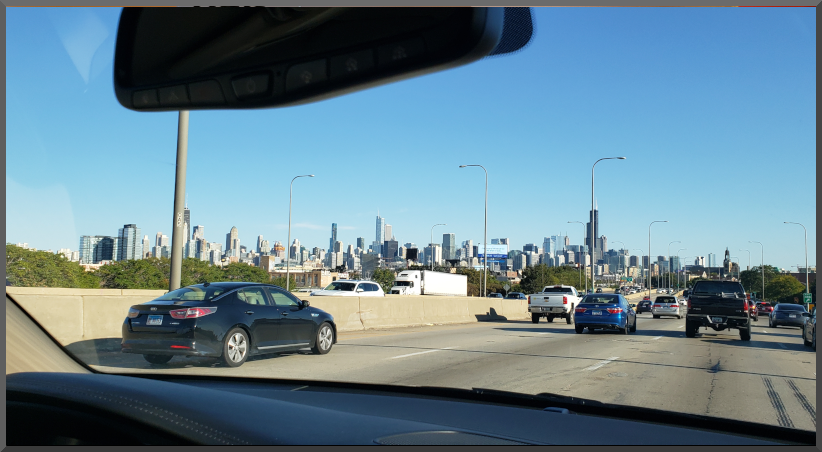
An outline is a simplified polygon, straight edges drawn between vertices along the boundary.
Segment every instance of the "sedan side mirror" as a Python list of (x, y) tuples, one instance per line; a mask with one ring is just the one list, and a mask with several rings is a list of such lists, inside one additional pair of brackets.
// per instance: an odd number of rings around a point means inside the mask
[(365, 291), (361, 288), (358, 288), (357, 290), (356, 288), (356, 292), (361, 293), (359, 292), (363, 292)]
[(803, 312), (802, 315), (804, 317), (810, 317), (810, 313), (806, 312)]
[(306, 307), (310, 306), (310, 304), (308, 300), (302, 300), (301, 307), (305, 308)]

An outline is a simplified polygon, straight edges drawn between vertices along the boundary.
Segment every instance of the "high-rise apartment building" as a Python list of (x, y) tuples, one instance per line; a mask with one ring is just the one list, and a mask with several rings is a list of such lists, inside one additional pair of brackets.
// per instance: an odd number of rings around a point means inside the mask
[(196, 225), (198, 226), (194, 226), (191, 239), (196, 241), (197, 240), (204, 239), (204, 226), (200, 225)]
[(365, 239), (362, 237), (358, 237), (356, 240), (356, 247), (361, 249), (365, 249), (366, 247), (365, 243)]
[(392, 227), (390, 224), (386, 224), (385, 227), (385, 231), (384, 236), (385, 240), (389, 240), (393, 239), (393, 236)]
[(342, 254), (344, 250), (343, 249), (344, 245), (343, 242), (339, 241), (335, 241), (334, 244), (333, 248), (333, 252), (340, 254)]
[(703, 256), (698, 256), (695, 258), (694, 265), (696, 266), (700, 266), (705, 267), (705, 257)]
[(256, 249), (257, 253), (261, 253), (263, 239), (263, 235), (259, 235), (257, 239), (257, 244)]
[(395, 240), (386, 240), (384, 243), (382, 248), (383, 252), (383, 257), (387, 259), (391, 259), (398, 256), (399, 246), (398, 242)]
[(707, 263), (707, 267), (713, 268), (718, 266), (717, 264), (716, 255), (713, 253), (709, 253), (708, 256)]
[(142, 248), (142, 242), (140, 238), (140, 229), (134, 224), (127, 224), (118, 230), (118, 248), (116, 260), (131, 260), (140, 259), (143, 257)]
[(539, 254), (539, 246), (535, 244), (531, 243), (530, 243), (523, 246), (523, 252), (525, 253), (530, 252)]
[[(300, 244), (299, 240), (295, 238), (292, 244), (289, 248), (288, 257), (290, 259), (295, 260), (297, 259), (300, 252)], [(332, 249), (333, 251), (333, 246)]]
[(145, 235), (142, 241), (141, 254), (141, 258), (146, 258), (150, 257), (150, 243), (149, 239), (147, 235)]
[(110, 261), (114, 260), (114, 252), (115, 238), (108, 236), (81, 236), (79, 247), (79, 263), (84, 264), (98, 264), (103, 261)]
[(266, 254), (266, 255), (270, 253), (270, 249), (269, 242), (268, 240), (262, 240), (260, 246), (260, 251), (259, 249), (260, 254)]
[(455, 233), (444, 233), (442, 241), (443, 259), (448, 260), (455, 259), (456, 248)]
[(184, 242), (188, 242), (192, 238), (190, 228), (191, 224), (190, 217), (190, 211), (186, 206), (184, 210), (184, 226), (185, 238)]

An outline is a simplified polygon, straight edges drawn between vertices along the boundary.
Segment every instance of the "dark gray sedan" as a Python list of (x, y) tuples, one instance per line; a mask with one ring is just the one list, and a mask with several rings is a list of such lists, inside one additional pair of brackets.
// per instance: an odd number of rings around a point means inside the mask
[(774, 328), (780, 326), (790, 326), (803, 327), (808, 313), (804, 306), (799, 304), (779, 303), (774, 306), (773, 310), (769, 315), (769, 327)]

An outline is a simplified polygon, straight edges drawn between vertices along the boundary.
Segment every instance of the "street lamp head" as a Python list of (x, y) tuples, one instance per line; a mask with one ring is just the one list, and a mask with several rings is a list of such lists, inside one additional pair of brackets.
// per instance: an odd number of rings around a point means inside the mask
[(308, 177), (315, 177), (313, 174), (312, 175), (308, 175)]
[(460, 165), (459, 168), (464, 168), (468, 165)]
[(618, 157), (618, 159), (626, 159), (626, 157)]

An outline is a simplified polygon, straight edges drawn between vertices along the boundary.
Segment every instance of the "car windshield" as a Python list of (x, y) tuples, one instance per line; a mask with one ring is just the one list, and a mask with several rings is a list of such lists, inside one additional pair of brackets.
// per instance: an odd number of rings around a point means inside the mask
[(327, 286), (324, 290), (335, 291), (346, 291), (350, 292), (355, 290), (356, 283), (346, 282), (333, 282)]
[[(415, 70), (414, 77), (317, 101), (279, 108), (201, 110), (192, 102), (216, 82), (216, 96), (237, 101), (258, 75), (273, 84), (253, 95), (289, 98), (322, 86), (349, 86), (338, 57), (361, 52), (372, 57), (373, 73), (402, 73), (405, 53), (384, 51), (390, 39), (363, 45), (372, 29), (340, 42), (328, 59), (296, 47), (282, 66), (253, 66), (245, 72), (179, 85), (157, 82), (124, 102), (185, 102), (180, 111), (137, 111), (122, 106), (115, 91), (115, 68), (121, 7), (18, 7), (6, 9), (6, 293), (67, 350), (97, 372), (116, 374), (299, 380), (545, 394), (816, 431), (816, 355), (796, 327), (769, 326), (770, 312), (719, 311), (745, 293), (799, 312), (815, 300), (817, 116), (816, 8), (533, 7), (534, 38), (516, 52), (494, 55), (442, 71)], [(591, 329), (593, 314), (575, 310), (580, 303), (640, 303), (633, 332), (627, 323)], [(248, 332), (248, 354), (241, 366), (227, 363), (228, 331), (236, 327)], [(152, 300), (195, 306), (180, 320), (158, 303), (151, 323), (128, 317)], [(674, 295), (689, 287), (691, 306), (657, 310), (653, 302), (673, 302)], [(200, 41), (233, 35), (202, 21)], [(245, 55), (213, 64), (213, 70), (258, 62)], [(144, 49), (164, 56), (188, 40)], [(747, 322), (750, 316), (750, 341), (726, 320)], [(665, 173), (664, 184), (645, 186), (646, 176)], [(726, 297), (703, 308), (696, 303), (718, 293)], [(228, 293), (248, 282), (242, 299)], [(394, 282), (403, 271), (420, 279)], [(289, 428), (275, 414), (271, 428)], [(323, 323), (334, 326), (319, 341)], [(233, 14), (240, 8), (207, 8)], [(705, 322), (688, 338), (694, 321)]]
[(210, 287), (195, 286), (191, 286), (169, 292), (157, 298), (156, 301), (207, 301), (211, 300), (227, 291), (227, 289), (222, 287), (208, 286)]

